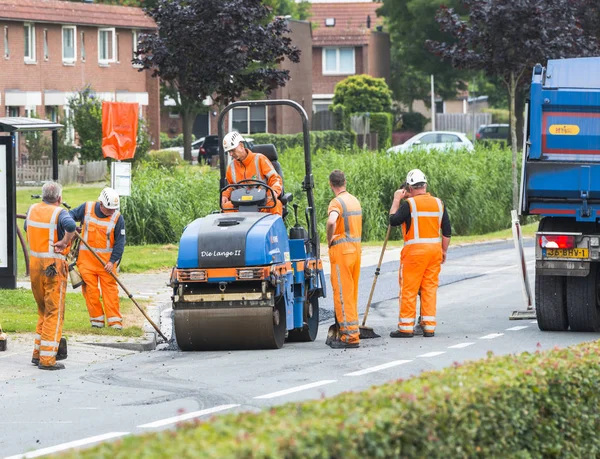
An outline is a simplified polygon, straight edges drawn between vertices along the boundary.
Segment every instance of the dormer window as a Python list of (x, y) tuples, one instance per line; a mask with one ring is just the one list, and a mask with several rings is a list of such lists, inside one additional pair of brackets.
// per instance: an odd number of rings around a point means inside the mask
[(334, 27), (335, 25), (335, 18), (327, 18), (326, 17), (325, 22), (326, 27)]

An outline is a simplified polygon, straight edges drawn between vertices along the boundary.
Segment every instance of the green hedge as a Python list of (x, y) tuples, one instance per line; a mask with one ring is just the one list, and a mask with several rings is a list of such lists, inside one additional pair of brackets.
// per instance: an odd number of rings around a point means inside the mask
[[(314, 131), (310, 133), (310, 139), (311, 148), (313, 153), (331, 150), (344, 150), (352, 148), (356, 141), (356, 134), (346, 131)], [(278, 134), (258, 133), (251, 135), (255, 144), (274, 144), (280, 154), (294, 148), (303, 148), (303, 133), (293, 134)]]
[(370, 131), (378, 133), (378, 147), (381, 149), (387, 149), (391, 147), (392, 141), (393, 115), (390, 113), (380, 112), (382, 113), (370, 113)]
[(409, 131), (417, 133), (422, 132), (429, 119), (425, 117), (425, 116), (418, 112), (407, 112), (401, 114), (401, 119), (400, 123), (399, 130), (405, 131)]
[(88, 450), (71, 453), (71, 457), (108, 458), (114, 459), (135, 457), (272, 458), (369, 458), (416, 457), (440, 458), (471, 457), (598, 457), (600, 453), (600, 391), (597, 384), (600, 379), (600, 344), (593, 342), (566, 349), (489, 358), (481, 362), (473, 362), (423, 374), (419, 377), (375, 387), (361, 393), (344, 393), (333, 398), (274, 407), (260, 413), (233, 414), (214, 418), (208, 422), (183, 425), (176, 432), (168, 431), (128, 438), (116, 443), (108, 443)]
[[(408, 171), (415, 168), (423, 169), (429, 180), (429, 190), (445, 202), (452, 224), (453, 234), (462, 235), (482, 234), (510, 227), (511, 193), (511, 150), (497, 146), (488, 149), (477, 146), (475, 152), (430, 152), (418, 151), (391, 155), (375, 152), (325, 150), (312, 156), (312, 166), (316, 187), (314, 191), (317, 213), (318, 229), (324, 241), (328, 202), (333, 198), (328, 185), (328, 174), (337, 167), (346, 173), (349, 191), (360, 199), (363, 209), (363, 241), (383, 240), (387, 226), (388, 214), (394, 192), (404, 181)], [(177, 243), (184, 226), (196, 218), (218, 210), (218, 172), (203, 168), (184, 166), (168, 169), (154, 165), (138, 167), (133, 178), (134, 194), (128, 199), (123, 211), (128, 231), (128, 240), (132, 243)], [(286, 148), (279, 158), (283, 169), (286, 191), (292, 192), (301, 209), (307, 204), (300, 187), (305, 173), (304, 156), (301, 148)], [(401, 239), (400, 230), (392, 232), (392, 239)], [(155, 228), (150, 224), (154, 220), (160, 220)], [(161, 203), (160, 211), (156, 213), (156, 203)], [(272, 140), (264, 137), (260, 142)], [(292, 224), (293, 217), (286, 222)], [(147, 210), (148, 203), (154, 203)]]
[(146, 160), (150, 161), (155, 162), (160, 165), (168, 168), (176, 166), (182, 163), (181, 155), (177, 151), (173, 150), (153, 150), (148, 152)]

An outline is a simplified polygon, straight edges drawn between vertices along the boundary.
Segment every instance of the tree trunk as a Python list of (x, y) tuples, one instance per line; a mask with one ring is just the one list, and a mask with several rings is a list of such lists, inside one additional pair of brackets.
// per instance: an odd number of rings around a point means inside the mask
[(516, 91), (515, 96), (515, 115), (516, 119), (517, 141), (517, 148), (520, 149), (523, 144), (523, 139), (524, 131), (523, 133), (524, 123), (524, 114), (526, 101), (528, 94), (528, 87), (524, 89), (523, 85), (519, 85)]
[(182, 109), (181, 111), (183, 132), (184, 148), (184, 160), (191, 163), (192, 159), (191, 151), (192, 135), (193, 126), (195, 118), (195, 111), (187, 109)]
[(511, 142), (512, 158), (512, 163), (513, 209), (517, 210), (519, 201), (518, 166), (517, 162), (518, 156), (518, 152), (517, 147), (518, 143), (517, 138), (517, 122), (515, 110), (515, 102), (517, 82), (514, 72), (511, 72), (509, 77), (508, 86), (509, 101), (510, 121)]

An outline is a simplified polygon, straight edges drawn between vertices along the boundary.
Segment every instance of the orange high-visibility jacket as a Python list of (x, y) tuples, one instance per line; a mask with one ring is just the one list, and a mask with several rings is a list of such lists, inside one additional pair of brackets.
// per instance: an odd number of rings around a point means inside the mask
[(65, 260), (70, 247), (68, 247), (62, 252), (55, 252), (53, 245), (59, 242), (58, 235), (58, 219), (63, 208), (42, 202), (32, 205), (28, 212), (26, 222), (30, 256), (42, 259), (58, 259)]
[[(233, 160), (229, 165), (227, 170), (226, 177), (228, 184), (238, 183), (243, 180), (256, 180), (264, 182), (274, 190), (276, 198), (280, 197), (283, 187), (282, 178), (280, 177), (267, 157), (261, 154), (251, 152), (250, 150), (246, 149), (248, 154), (244, 161)], [(229, 188), (222, 195), (229, 199), (233, 189)], [(267, 192), (267, 197), (271, 196), (270, 192)]]
[(410, 206), (411, 218), (411, 223), (408, 232), (406, 229), (406, 223), (402, 223), (402, 229), (405, 246), (417, 244), (441, 244), (441, 224), (444, 211), (444, 207), (441, 200), (427, 193), (406, 199)]
[[(103, 218), (98, 217), (94, 211), (96, 202), (87, 202), (85, 214), (83, 221), (82, 236), (83, 240), (89, 244), (104, 262), (105, 264), (109, 262), (114, 245), (114, 229), (120, 215), (120, 211), (115, 211), (112, 216), (108, 216)], [(82, 261), (82, 255), (84, 259), (94, 259), (93, 263), (98, 263), (84, 244), (80, 245), (79, 261)]]
[(329, 206), (328, 215), (333, 211), (339, 212), (339, 217), (336, 222), (336, 226), (334, 232), (334, 236), (331, 245), (332, 247), (342, 243), (360, 243), (362, 235), (362, 211), (360, 203), (357, 198), (347, 192), (342, 192), (336, 198), (332, 200)]

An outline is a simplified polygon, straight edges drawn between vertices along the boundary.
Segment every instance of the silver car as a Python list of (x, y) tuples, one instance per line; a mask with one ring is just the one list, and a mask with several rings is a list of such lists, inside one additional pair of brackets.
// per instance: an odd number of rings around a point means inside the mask
[(399, 153), (418, 148), (426, 150), (434, 150), (446, 151), (462, 149), (469, 151), (473, 151), (474, 147), (471, 141), (463, 133), (447, 131), (428, 131), (417, 134), (400, 145), (394, 146), (387, 150), (388, 153)]

